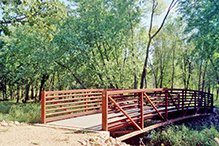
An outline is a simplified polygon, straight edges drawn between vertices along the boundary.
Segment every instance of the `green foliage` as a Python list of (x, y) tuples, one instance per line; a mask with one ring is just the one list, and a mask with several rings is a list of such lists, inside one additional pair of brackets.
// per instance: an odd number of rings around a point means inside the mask
[[(196, 58), (196, 60), (200, 66), (205, 65), (204, 78), (202, 79), (207, 81), (206, 82), (210, 86), (214, 88), (217, 88), (217, 99), (218, 97), (218, 93), (219, 87), (218, 89), (217, 84), (219, 84), (219, 72), (218, 68), (219, 60), (218, 54), (219, 50), (218, 32), (218, 20), (219, 18), (217, 14), (218, 14), (219, 10), (218, 8), (219, 4), (217, 0), (207, 1), (209, 0), (180, 0), (178, 8), (179, 8), (179, 12), (181, 12), (182, 16), (181, 18), (183, 22), (186, 22), (187, 27), (186, 25), (185, 33), (189, 34), (191, 36), (186, 40), (191, 41), (195, 44), (195, 49), (193, 53), (193, 54)], [(201, 68), (199, 72), (203, 72)]]
[[(39, 1), (25, 1), (16, 4), (15, 1), (5, 2), (1, 5), (4, 13), (4, 22), (13, 19), (12, 14), (27, 17), (27, 18), (20, 21), (28, 21), (27, 23), (10, 21), (12, 25), (6, 27), (4, 23), (1, 23), (12, 33), (8, 36), (1, 36), (0, 47), (0, 99), (17, 98), (17, 102), (31, 100), (40, 101), (40, 90), (64, 90), (80, 88), (140, 88), (140, 83), (141, 71), (145, 57), (145, 51), (147, 47), (147, 39), (148, 33), (146, 28), (142, 26), (141, 18), (146, 17), (147, 7), (151, 7), (152, 1), (141, 3), (137, 0), (124, 1), (122, 0), (112, 0), (108, 1), (100, 0), (95, 1), (91, 0), (87, 1), (83, 0), (69, 1), (73, 6), (68, 9), (60, 2), (55, 0)], [(174, 19), (170, 18), (156, 37), (152, 40), (149, 55), (149, 61), (147, 67), (147, 88), (159, 88), (166, 87), (195, 89), (217, 93), (218, 89), (217, 75), (218, 53), (217, 46), (212, 45), (215, 41), (210, 41), (209, 33), (199, 33), (195, 40), (185, 41), (192, 34), (187, 34), (183, 33), (185, 26), (178, 18)], [(160, 1), (154, 15), (158, 15), (163, 10), (164, 4)], [(202, 41), (204, 41), (208, 49), (204, 49)], [(158, 28), (152, 27), (152, 33)], [(202, 39), (205, 34), (208, 39)], [(186, 18), (193, 13), (188, 13)], [(212, 23), (211, 28), (214, 28)]]
[(0, 105), (1, 108), (0, 113), (0, 121), (3, 120), (24, 122), (33, 123), (39, 123), (41, 119), (40, 120), (41, 114), (41, 110), (40, 103), (38, 103), (18, 104), (5, 102), (1, 102)]
[(40, 32), (44, 32), (47, 36), (45, 38), (49, 39), (53, 38), (49, 32), (54, 29), (54, 24), (62, 20), (66, 17), (67, 13), (67, 9), (65, 5), (58, 0), (46, 0), (42, 1), (36, 0), (9, 0), (11, 1), (7, 1), (1, 2), (0, 8), (2, 11), (2, 18), (0, 26), (0, 31), (2, 31), (7, 35), (11, 34), (11, 32), (8, 26), (8, 24), (10, 24), (14, 26), (19, 26), (19, 25), (27, 23), (29, 26), (30, 24), (32, 30), (36, 29)]
[(184, 146), (197, 145), (203, 145), (208, 146), (217, 145), (216, 141), (214, 139), (215, 137), (219, 137), (219, 132), (214, 128), (216, 127), (211, 127), (210, 129), (206, 128), (200, 131), (190, 129), (184, 125), (181, 126), (169, 126), (165, 128), (165, 130), (158, 132), (153, 131), (150, 136), (151, 137), (149, 146), (150, 145), (163, 145), (161, 144), (167, 145), (171, 145), (176, 146), (180, 145)]

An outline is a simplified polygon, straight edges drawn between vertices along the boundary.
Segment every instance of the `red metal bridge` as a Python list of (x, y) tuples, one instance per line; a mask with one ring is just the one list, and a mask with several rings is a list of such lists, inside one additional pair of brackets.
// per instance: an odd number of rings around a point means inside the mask
[[(108, 131), (111, 133), (122, 133), (124, 134), (118, 138), (122, 141), (153, 129), (170, 123), (188, 118), (199, 116), (207, 115), (213, 111), (213, 94), (208, 93), (195, 90), (181, 89), (172, 89), (163, 88), (159, 89), (85, 89), (77, 90), (55, 91), (43, 91), (41, 95), (41, 123), (45, 124), (45, 123), (53, 125), (63, 125), (73, 127), (77, 127), (85, 129)], [(145, 126), (148, 120), (153, 121), (158, 121), (160, 122)]]

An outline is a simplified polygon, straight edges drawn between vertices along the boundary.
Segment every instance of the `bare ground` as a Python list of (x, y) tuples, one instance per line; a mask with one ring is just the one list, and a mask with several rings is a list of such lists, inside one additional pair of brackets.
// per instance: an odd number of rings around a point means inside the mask
[(90, 136), (94, 136), (96, 134), (94, 133), (76, 133), (75, 131), (69, 130), (59, 129), (53, 128), (28, 125), (27, 124), (22, 126), (4, 127), (0, 126), (0, 146), (32, 146), (36, 145), (45, 146), (78, 146), (83, 145), (78, 141), (82, 141), (89, 138)]

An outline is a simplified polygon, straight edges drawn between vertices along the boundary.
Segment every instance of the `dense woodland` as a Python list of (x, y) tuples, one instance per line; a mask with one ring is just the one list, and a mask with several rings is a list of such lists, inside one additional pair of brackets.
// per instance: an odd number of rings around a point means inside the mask
[[(0, 8), (2, 11), (2, 17), (0, 25), (1, 34), (0, 41), (0, 100), (15, 100), (18, 102), (40, 101), (40, 92), (43, 90), (62, 90), (88, 88), (182, 88), (198, 90), (214, 93), (217, 98), (219, 93), (219, 12), (219, 0), (172, 0), (169, 6), (161, 0), (71, 0), (66, 3), (58, 0), (4, 0), (0, 2)], [(162, 19), (162, 21), (157, 22), (158, 19)], [(161, 18), (161, 14), (165, 15)]]

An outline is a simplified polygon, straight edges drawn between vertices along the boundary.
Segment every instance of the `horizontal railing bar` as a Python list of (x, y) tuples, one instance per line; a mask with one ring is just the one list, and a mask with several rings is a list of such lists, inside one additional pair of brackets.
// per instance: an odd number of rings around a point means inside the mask
[(77, 90), (68, 90), (54, 91), (45, 91), (45, 94), (48, 94), (46, 95), (51, 94), (57, 94), (66, 93), (70, 93), (85, 92), (101, 92), (105, 90), (103, 89), (79, 89)]
[(112, 97), (113, 99), (117, 99), (121, 98), (122, 99), (126, 97), (132, 97), (136, 95), (113, 95)]
[(101, 106), (97, 107), (93, 107), (83, 108), (73, 110), (69, 110), (61, 112), (57, 112), (46, 114), (46, 116), (51, 116), (61, 114), (63, 114), (71, 112), (71, 113), (74, 112), (82, 111), (86, 110), (93, 109), (101, 108)]
[(68, 97), (84, 96), (91, 96), (98, 95), (102, 95), (102, 91), (101, 93), (86, 93), (82, 94), (84, 93), (80, 94), (76, 94), (64, 95), (58, 95), (50, 96), (46, 96), (46, 99), (61, 98)]
[[(102, 96), (95, 96), (97, 97), (93, 96), (92, 97), (88, 97), (76, 98), (65, 99), (53, 100), (46, 101), (46, 103), (50, 103), (61, 102), (72, 101), (74, 101), (77, 100), (75, 101), (80, 100), (90, 99), (102, 98)], [(101, 100), (102, 99), (100, 99), (100, 100)]]
[[(80, 102), (70, 102), (58, 104), (54, 104), (46, 105), (46, 107), (52, 107), (59, 106), (68, 105), (72, 105), (80, 103), (86, 103), (86, 101), (82, 101)], [(96, 102), (93, 100), (87, 100), (87, 102), (89, 101), (92, 102)], [(101, 101), (100, 99), (99, 101)], [(97, 101), (98, 103), (98, 100)]]
[(87, 107), (97, 105), (102, 105), (102, 103), (94, 103), (92, 104), (86, 104), (74, 106), (63, 107), (50, 109), (47, 109), (46, 112), (52, 111), (63, 110), (74, 108), (83, 107)]
[(161, 89), (133, 89), (125, 90), (113, 91), (109, 91), (107, 92), (109, 96), (110, 95), (117, 94), (132, 93), (139, 93), (143, 92), (156, 91), (165, 91), (165, 89), (163, 88), (159, 88)]

